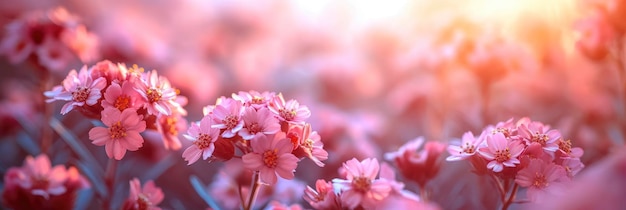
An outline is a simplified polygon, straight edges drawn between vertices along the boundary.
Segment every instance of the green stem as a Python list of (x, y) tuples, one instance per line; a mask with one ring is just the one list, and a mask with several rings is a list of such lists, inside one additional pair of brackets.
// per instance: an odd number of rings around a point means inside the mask
[(112, 209), (112, 203), (114, 194), (115, 178), (117, 168), (118, 164), (118, 161), (114, 159), (109, 159), (107, 165), (104, 178), (105, 180), (105, 184), (107, 188), (107, 197), (103, 204), (105, 210)]
[(519, 185), (516, 183), (515, 183), (511, 192), (507, 200), (503, 204), (502, 210), (506, 210), (512, 204), (514, 199), (515, 199), (516, 195)]
[(248, 199), (247, 205), (244, 206), (244, 210), (248, 210), (252, 209), (260, 188), (261, 187), (260, 180), (260, 176), (258, 171), (254, 171), (256, 172), (253, 172), (253, 176), (251, 186), (250, 193)]

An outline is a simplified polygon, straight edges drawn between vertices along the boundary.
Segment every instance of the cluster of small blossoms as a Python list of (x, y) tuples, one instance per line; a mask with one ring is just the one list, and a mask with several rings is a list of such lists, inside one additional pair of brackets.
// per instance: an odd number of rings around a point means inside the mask
[(418, 196), (404, 189), (404, 183), (396, 181), (395, 173), (391, 167), (383, 162), (382, 166), (376, 158), (369, 158), (359, 161), (354, 158), (343, 163), (343, 165), (339, 170), (340, 178), (336, 178), (329, 182), (322, 179), (317, 180), (314, 189), (308, 185), (305, 191), (304, 199), (315, 209), (416, 209), (421, 209), (425, 206)]
[(100, 56), (98, 52), (98, 40), (95, 35), (87, 31), (85, 26), (79, 23), (78, 18), (70, 14), (64, 8), (60, 7), (45, 12), (39, 11), (27, 13), (7, 25), (5, 35), (0, 45), (0, 54), (7, 56), (12, 63), (19, 63), (29, 58), (33, 58), (35, 62), (49, 70), (53, 70), (57, 71), (65, 69), (70, 61), (77, 57), (84, 63), (95, 61)]
[(145, 183), (142, 188), (139, 178), (133, 178), (129, 183), (130, 187), (129, 192), (129, 197), (125, 202), (122, 208), (124, 210), (158, 210), (162, 209), (158, 207), (158, 204), (162, 202), (164, 198), (164, 195), (161, 189), (155, 185), (154, 181), (150, 180)]
[(89, 138), (94, 145), (105, 146), (106, 153), (109, 158), (122, 159), (127, 151), (135, 151), (143, 146), (144, 138), (139, 134), (148, 129), (156, 130), (161, 134), (166, 149), (177, 150), (181, 148), (181, 144), (178, 138), (179, 131), (185, 130), (187, 123), (184, 117), (188, 112), (182, 107), (187, 104), (187, 98), (180, 95), (178, 90), (172, 87), (167, 78), (161, 76), (154, 70), (147, 72), (135, 65), (129, 69), (123, 64), (114, 64), (109, 61), (102, 61), (89, 68), (85, 65), (80, 71), (72, 70), (63, 81), (62, 85), (56, 86), (51, 90), (44, 93), (48, 98), (47, 102), (60, 101), (67, 101), (60, 110), (63, 115), (73, 110), (78, 110), (86, 116), (101, 120), (105, 127), (94, 127), (89, 132)]
[(490, 174), (503, 180), (514, 180), (516, 184), (527, 189), (527, 198), (535, 202), (540, 202), (546, 193), (553, 194), (563, 190), (564, 185), (585, 166), (580, 159), (583, 153), (582, 148), (572, 147), (571, 141), (564, 139), (558, 130), (551, 129), (549, 125), (523, 118), (516, 122), (511, 119), (505, 122), (501, 122), (493, 126), (488, 126), (479, 136), (475, 136), (470, 132), (465, 133), (460, 142), (452, 142), (448, 149), (450, 155), (446, 160), (451, 161), (468, 160), (479, 174)]
[(194, 143), (183, 152), (182, 157), (191, 165), (202, 157), (203, 159), (227, 161), (236, 156), (242, 158), (244, 168), (260, 173), (260, 182), (270, 185), (276, 184), (277, 175), (285, 179), (293, 179), (295, 169), (301, 158), (309, 158), (321, 167), (325, 165), (321, 162), (328, 158), (328, 154), (324, 149), (320, 137), (305, 120), (312, 114), (306, 106), (302, 106), (295, 100), (285, 101), (282, 95), (269, 92), (260, 93), (255, 91), (234, 93), (231, 98), (222, 97), (217, 100), (216, 104), (205, 107), (203, 111), (204, 115), (200, 121), (191, 123), (187, 133), (186, 138)]
[(77, 169), (73, 167), (66, 168), (62, 165), (51, 166), (50, 159), (44, 154), (34, 157), (28, 156), (25, 161), (22, 167), (10, 167), (4, 176), (4, 189), (2, 195), (3, 203), (6, 207), (16, 209), (73, 209), (74, 200), (79, 190), (87, 188), (90, 186), (84, 177), (80, 175)]

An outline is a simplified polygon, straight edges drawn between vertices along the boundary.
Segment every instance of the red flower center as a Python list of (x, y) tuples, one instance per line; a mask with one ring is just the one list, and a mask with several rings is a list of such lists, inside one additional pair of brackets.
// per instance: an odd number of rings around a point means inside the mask
[(149, 208), (152, 204), (146, 195), (142, 194), (139, 194), (137, 200), (136, 199), (137, 205), (137, 210), (145, 210), (149, 209)]
[(88, 98), (90, 93), (90, 89), (85, 87), (79, 87), (75, 90), (77, 91), (72, 92), (73, 100), (79, 102), (85, 102)]

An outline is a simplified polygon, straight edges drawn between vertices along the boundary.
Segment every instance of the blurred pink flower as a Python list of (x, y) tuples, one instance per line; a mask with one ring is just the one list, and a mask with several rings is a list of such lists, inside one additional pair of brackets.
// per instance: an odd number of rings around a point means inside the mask
[(6, 35), (0, 44), (0, 54), (7, 55), (12, 63), (18, 63), (23, 61), (33, 55), (38, 63), (49, 70), (62, 70), (73, 60), (75, 54), (84, 63), (90, 62), (100, 56), (97, 50), (98, 38), (86, 30), (85, 26), (78, 24), (78, 18), (70, 14), (65, 8), (59, 7), (46, 11), (37, 11), (26, 13), (6, 26)]
[(250, 141), (253, 151), (252, 153), (245, 154), (242, 158), (245, 168), (255, 171), (259, 171), (261, 182), (271, 185), (273, 185), (277, 182), (277, 178), (276, 174), (285, 179), (294, 179), (294, 171), (298, 164), (299, 159), (292, 154), (291, 153), (293, 147), (289, 140), (284, 138), (276, 138), (272, 135), (268, 136), (262, 135), (258, 135)]
[(307, 106), (302, 106), (295, 100), (290, 100), (286, 102), (281, 93), (277, 94), (270, 103), (270, 109), (281, 121), (285, 121), (296, 124), (303, 124), (305, 120), (311, 116), (311, 113)]
[(192, 123), (188, 131), (188, 135), (184, 135), (187, 139), (193, 141), (193, 144), (190, 146), (183, 152), (182, 156), (187, 162), (188, 160), (188, 165), (192, 164), (198, 160), (201, 156), (205, 160), (210, 157), (211, 157), (216, 148), (214, 143), (218, 138), (219, 133), (219, 129), (215, 128), (212, 128), (212, 121), (211, 116), (208, 115), (203, 117), (199, 123)]
[(241, 118), (244, 123), (243, 127), (238, 133), (243, 139), (248, 140), (252, 139), (257, 133), (268, 134), (274, 134), (280, 131), (280, 125), (278, 121), (270, 111), (269, 109), (263, 107), (258, 109), (251, 107), (246, 107)]
[(109, 85), (104, 93), (104, 100), (102, 100), (102, 107), (107, 108), (111, 107), (116, 108), (121, 111), (130, 108), (137, 110), (141, 108), (143, 105), (140, 100), (139, 94), (135, 91), (133, 82), (127, 81), (122, 81), (121, 85), (117, 82), (113, 82)]
[(303, 210), (303, 207), (298, 204), (293, 204), (289, 206), (287, 205), (282, 204), (281, 202), (275, 201), (271, 201), (267, 207), (266, 206), (265, 210)]
[(63, 115), (67, 113), (77, 106), (82, 106), (86, 105), (91, 106), (96, 104), (101, 99), (102, 95), (101, 91), (106, 87), (107, 82), (105, 78), (100, 77), (93, 80), (86, 66), (83, 66), (79, 73), (74, 70), (70, 71), (67, 77), (64, 79), (62, 89), (57, 86), (50, 91), (47, 91), (43, 94), (50, 99), (46, 102), (51, 102), (56, 100), (69, 101), (62, 107), (61, 112)]
[(569, 179), (563, 167), (550, 162), (546, 162), (540, 159), (533, 159), (527, 167), (519, 171), (516, 176), (515, 181), (518, 184), (522, 187), (527, 187), (527, 197), (534, 202), (541, 202), (544, 197), (543, 193), (566, 193), (557, 191), (564, 190), (558, 182), (569, 181)]
[(335, 191), (340, 193), (340, 198), (343, 205), (348, 208), (353, 209), (360, 205), (366, 209), (374, 206), (389, 195), (392, 189), (392, 188), (386, 179), (376, 179), (379, 172), (379, 163), (377, 159), (373, 159), (367, 158), (360, 162), (354, 158), (345, 162), (342, 167), (346, 172), (346, 179), (342, 179), (336, 178), (332, 180)]
[(241, 117), (242, 113), (242, 106), (241, 102), (228, 98), (215, 106), (212, 114), (213, 123), (212, 126), (214, 128), (225, 129), (222, 134), (222, 137), (226, 138), (230, 138), (235, 136), (244, 126), (244, 122)]
[(479, 154), (490, 162), (487, 164), (487, 168), (491, 169), (495, 172), (501, 172), (504, 168), (504, 166), (511, 167), (515, 167), (515, 164), (521, 164), (517, 157), (524, 151), (524, 146), (516, 141), (510, 141), (505, 138), (504, 134), (500, 133), (495, 133), (497, 134), (489, 135), (486, 138), (487, 146), (478, 150)]
[(89, 187), (89, 183), (83, 178), (73, 166), (67, 169), (62, 165), (51, 167), (51, 163), (49, 159), (44, 153), (34, 158), (30, 156), (26, 157), (24, 164), (21, 168), (11, 167), (4, 176), (3, 202), (6, 207), (18, 209), (48, 209), (52, 208), (59, 209), (71, 209), (77, 192), (79, 190)]
[(115, 81), (119, 82), (117, 84), (121, 83), (126, 80), (127, 76), (127, 72), (122, 72), (122, 70), (117, 66), (122, 64), (117, 65), (108, 60), (104, 60), (99, 62), (98, 62), (91, 67), (91, 74), (92, 78), (97, 78), (102, 77), (106, 78), (109, 84), (114, 82)]
[(157, 131), (161, 134), (163, 142), (165, 149), (174, 150), (174, 151), (180, 149), (182, 146), (180, 140), (178, 136), (179, 132), (187, 129), (187, 121), (182, 114), (179, 113), (179, 111), (173, 111), (171, 116), (161, 115), (158, 116), (156, 122)]
[(157, 187), (152, 180), (147, 181), (142, 188), (139, 178), (134, 178), (129, 182), (130, 186), (130, 194), (124, 205), (122, 209), (127, 210), (158, 210), (162, 209), (158, 207), (158, 204), (162, 202), (164, 198), (164, 195), (161, 188)]
[(337, 197), (333, 190), (333, 186), (331, 182), (328, 182), (322, 179), (318, 179), (315, 184), (315, 190), (309, 186), (304, 190), (304, 194), (303, 199), (308, 202), (313, 208), (318, 209), (337, 209), (341, 207), (340, 202)]
[(94, 127), (89, 132), (89, 138), (95, 146), (105, 146), (106, 153), (109, 158), (114, 158), (117, 160), (121, 160), (125, 155), (127, 150), (131, 151), (135, 151), (143, 146), (143, 137), (139, 134), (146, 129), (146, 122), (142, 120), (137, 114), (135, 109), (126, 109), (121, 112), (115, 108), (107, 108), (102, 111), (102, 122), (108, 127)]
[(42, 65), (52, 70), (63, 70), (69, 63), (73, 58), (72, 52), (65, 45), (49, 35), (44, 38), (42, 43), (38, 47), (35, 51), (35, 54), (38, 58), (38, 62)]
[(426, 143), (421, 151), (418, 151), (423, 143), (425, 138), (420, 137), (408, 142), (397, 151), (385, 154), (385, 158), (390, 161), (394, 161), (397, 165), (398, 168), (404, 177), (419, 184), (420, 187), (425, 187), (427, 182), (436, 176), (439, 171), (441, 162), (440, 157), (446, 146), (442, 143), (435, 141), (430, 141)]
[(174, 98), (175, 100), (177, 94), (175, 89), (171, 87), (170, 83), (165, 77), (159, 76), (156, 70), (153, 70), (143, 75), (141, 82), (136, 82), (136, 91), (140, 94), (143, 99), (145, 103), (144, 105), (147, 110), (149, 114), (156, 115), (159, 113), (166, 115), (171, 115), (171, 103), (174, 103)]
[(447, 161), (454, 161), (463, 160), (467, 158), (476, 154), (476, 152), (485, 139), (480, 137), (476, 138), (470, 130), (463, 135), (461, 140), (460, 145), (453, 145), (459, 142), (453, 142), (448, 146), (447, 151), (452, 155), (446, 158)]

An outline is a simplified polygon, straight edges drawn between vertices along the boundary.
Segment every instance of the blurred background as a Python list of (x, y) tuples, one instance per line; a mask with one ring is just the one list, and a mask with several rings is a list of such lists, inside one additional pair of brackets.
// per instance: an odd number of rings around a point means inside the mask
[[(420, 135), (431, 141), (448, 142), (461, 137), (465, 131), (480, 133), (485, 126), (513, 118), (529, 117), (558, 129), (577, 146), (586, 150), (582, 160), (589, 166), (624, 144), (626, 73), (624, 68), (623, 37), (626, 3), (615, 0), (544, 0), (510, 1), (487, 0), (453, 1), (400, 0), (391, 2), (346, 0), (294, 1), (264, 0), (259, 1), (227, 0), (208, 1), (198, 0), (168, 1), (164, 0), (102, 1), (55, 0), (47, 1), (30, 0), (18, 1), (0, 0), (0, 25), (4, 26), (28, 12), (62, 6), (78, 17), (88, 30), (97, 36), (100, 59), (139, 65), (147, 70), (155, 69), (189, 98), (187, 121), (199, 121), (202, 116), (202, 107), (213, 104), (218, 97), (248, 90), (281, 92), (287, 98), (296, 99), (311, 110), (310, 124), (319, 133), (330, 156), (324, 169), (304, 160), (296, 171), (297, 180), (311, 186), (317, 178), (332, 179), (341, 163), (351, 158), (381, 157)], [(50, 112), (72, 131), (104, 168), (107, 159), (103, 149), (89, 143), (87, 133), (91, 127), (78, 112), (59, 115), (61, 103), (52, 103), (45, 109), (38, 70), (27, 62), (13, 63), (3, 56), (0, 60), (0, 158), (0, 172), (3, 176), (9, 167), (21, 165), (25, 156), (41, 154), (37, 147), (44, 113)], [(189, 177), (194, 174), (209, 188), (217, 172), (225, 164), (202, 161), (188, 167), (181, 157), (182, 150), (168, 151), (162, 148), (159, 134), (144, 136), (150, 140), (137, 152), (130, 152), (120, 166), (115, 201), (119, 207), (128, 194), (127, 181), (136, 176), (143, 180), (152, 179), (163, 189), (166, 199), (160, 206), (167, 209), (200, 209), (208, 207), (189, 184)], [(469, 193), (475, 191), (488, 192), (492, 185), (470, 173), (466, 162), (444, 163), (433, 184), (432, 200), (444, 209), (475, 209), (494, 208), (489, 201), (497, 201), (488, 193)], [(49, 152), (53, 164), (73, 165), (80, 158), (54, 133), (53, 144)], [(53, 84), (59, 84), (71, 69), (79, 69), (84, 63), (74, 58), (65, 70), (52, 72)], [(91, 203), (93, 192), (81, 193), (82, 207), (98, 207), (102, 204)], [(445, 198), (460, 194), (468, 195), (451, 202)], [(292, 201), (306, 205), (299, 196)], [(184, 149), (191, 143), (182, 139)]]

